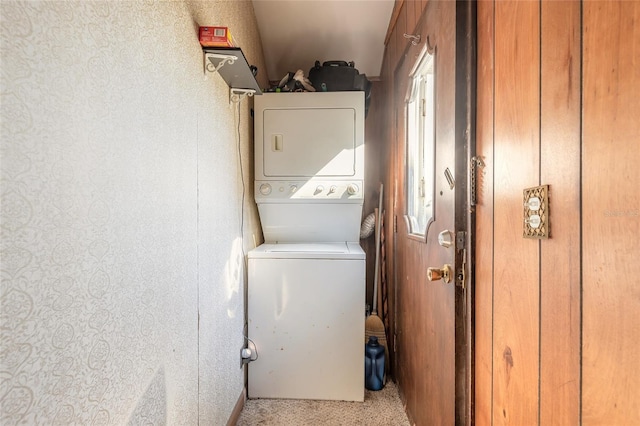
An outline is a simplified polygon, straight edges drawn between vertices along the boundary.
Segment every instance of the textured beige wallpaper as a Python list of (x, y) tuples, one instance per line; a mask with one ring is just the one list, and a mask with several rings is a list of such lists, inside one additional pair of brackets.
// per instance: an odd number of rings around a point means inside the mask
[(251, 63), (265, 69), (250, 1), (219, 2), (143, 1), (52, 2), (48, 1), (4, 2), (0, 3), (1, 212), (0, 363), (0, 424), (225, 424), (243, 387), (243, 372), (239, 366), (239, 350), (243, 340), (245, 276), (244, 255), (261, 237), (252, 191), (252, 121), (249, 116), (250, 98), (238, 106), (229, 104), (227, 86), (218, 75), (204, 77), (202, 52), (197, 39), (197, 25), (228, 25)]

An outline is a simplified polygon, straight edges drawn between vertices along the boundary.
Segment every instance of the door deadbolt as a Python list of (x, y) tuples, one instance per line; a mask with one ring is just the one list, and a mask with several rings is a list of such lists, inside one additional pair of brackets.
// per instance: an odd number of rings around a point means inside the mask
[(448, 248), (452, 246), (453, 244), (453, 236), (452, 232), (448, 230), (443, 230), (438, 236), (438, 243), (443, 247)]
[(441, 269), (439, 268), (429, 267), (427, 271), (427, 278), (431, 281), (436, 281), (442, 279), (447, 283), (451, 283), (453, 273), (450, 265), (446, 264)]

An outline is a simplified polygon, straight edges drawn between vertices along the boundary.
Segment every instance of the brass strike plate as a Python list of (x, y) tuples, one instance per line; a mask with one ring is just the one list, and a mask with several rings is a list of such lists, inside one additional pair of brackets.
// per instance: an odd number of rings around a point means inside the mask
[(528, 188), (523, 191), (524, 212), (523, 235), (524, 238), (539, 239), (546, 239), (550, 238), (549, 204), (549, 184), (535, 187)]

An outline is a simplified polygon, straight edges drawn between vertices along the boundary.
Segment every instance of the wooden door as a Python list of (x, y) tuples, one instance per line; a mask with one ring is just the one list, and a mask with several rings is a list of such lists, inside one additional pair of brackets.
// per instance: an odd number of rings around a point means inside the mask
[[(409, 418), (417, 425), (448, 425), (465, 421), (465, 380), (456, 380), (465, 374), (464, 356), (457, 358), (457, 348), (465, 346), (464, 327), (459, 327), (462, 317), (456, 317), (456, 310), (464, 301), (464, 292), (459, 291), (463, 284), (457, 273), (462, 264), (464, 245), (456, 248), (456, 232), (464, 233), (468, 210), (460, 205), (460, 200), (465, 200), (466, 162), (468, 143), (465, 138), (467, 98), (457, 82), (460, 73), (466, 69), (460, 62), (456, 66), (457, 46), (456, 20), (461, 3), (430, 0), (414, 33), (420, 34), (420, 43), (410, 47), (394, 72), (397, 159), (394, 212), (396, 227), (395, 241), (396, 313), (396, 375)], [(414, 68), (425, 48), (435, 55), (435, 140), (433, 177), (434, 185), (434, 214), (424, 237), (411, 235), (407, 219), (407, 180), (405, 176), (407, 165), (406, 137), (408, 132), (406, 102), (410, 71)], [(445, 264), (451, 267), (451, 281), (429, 279), (428, 268), (443, 269)], [(452, 240), (453, 245), (439, 244), (439, 236), (442, 232)], [(463, 93), (456, 101), (457, 90)]]

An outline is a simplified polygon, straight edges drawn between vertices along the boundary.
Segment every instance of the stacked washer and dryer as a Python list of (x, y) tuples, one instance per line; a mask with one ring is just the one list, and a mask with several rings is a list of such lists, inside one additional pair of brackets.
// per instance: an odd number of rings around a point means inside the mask
[(248, 253), (248, 336), (255, 346), (257, 358), (249, 364), (248, 377), (249, 398), (275, 398), (364, 401), (365, 254), (358, 242), (362, 217), (364, 174), (364, 92), (300, 93), (267, 93), (254, 98), (255, 136), (255, 197), (266, 242)]

